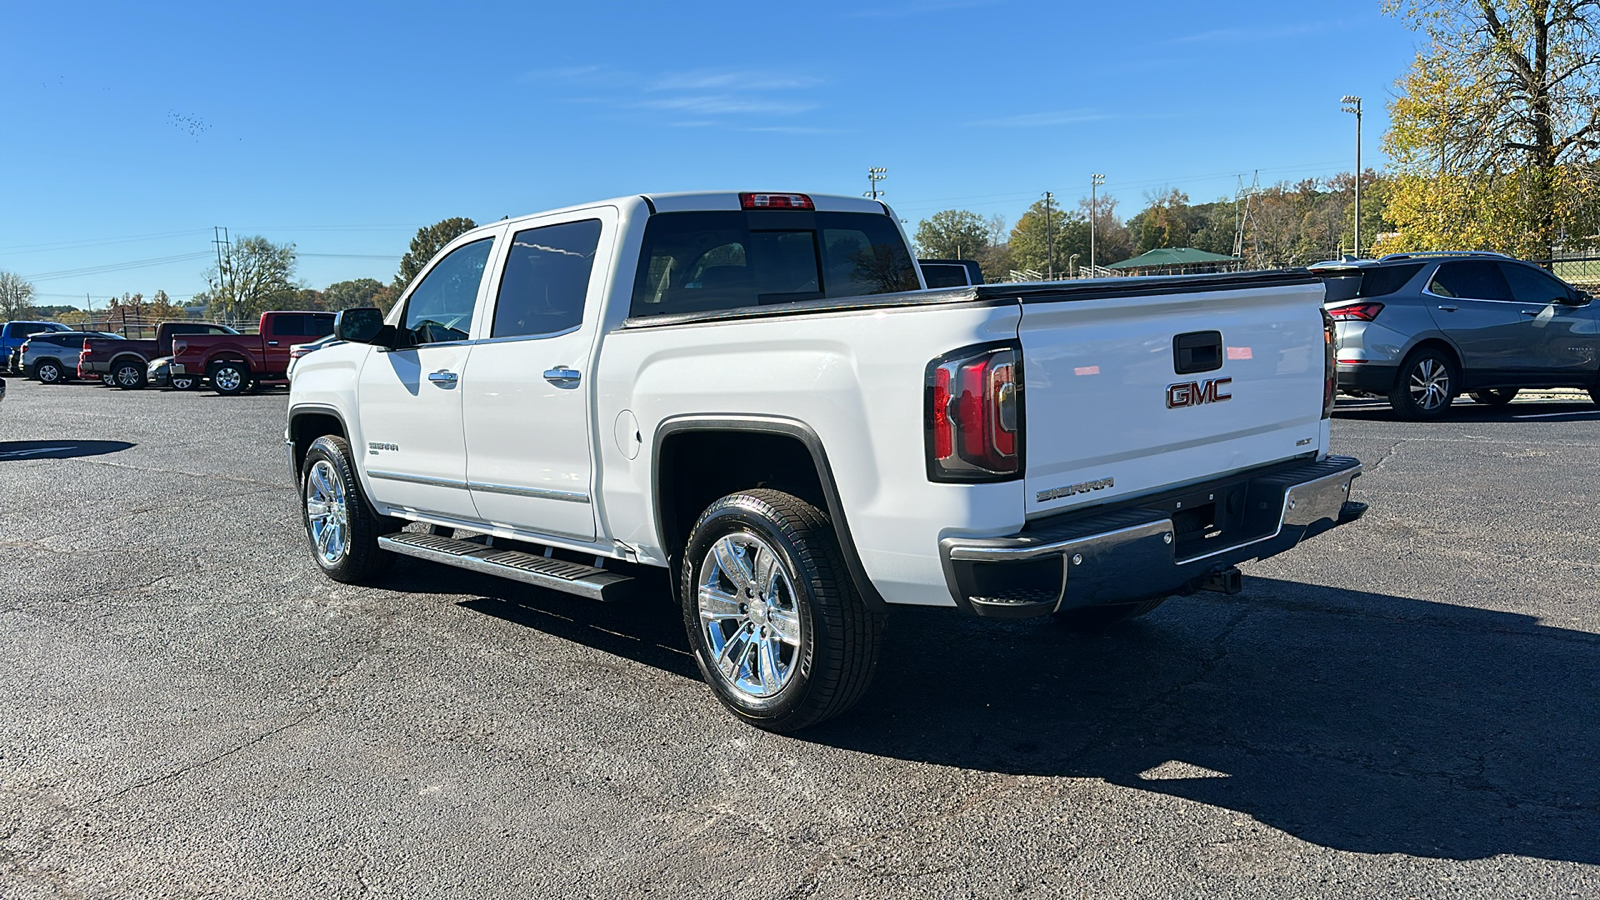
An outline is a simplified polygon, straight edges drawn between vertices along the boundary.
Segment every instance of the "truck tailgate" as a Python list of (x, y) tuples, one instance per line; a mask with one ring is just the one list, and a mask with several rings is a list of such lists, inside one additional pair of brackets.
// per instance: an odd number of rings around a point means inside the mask
[(1024, 296), (1019, 333), (1023, 354), (1026, 511), (1031, 517), (1153, 492), (1327, 449), (1322, 417), (1325, 364), (1321, 282), (1282, 272), (1276, 278), (1249, 277), (1152, 280), (1142, 289), (1134, 278), (1121, 288), (1065, 288), (1058, 297), (1044, 292)]

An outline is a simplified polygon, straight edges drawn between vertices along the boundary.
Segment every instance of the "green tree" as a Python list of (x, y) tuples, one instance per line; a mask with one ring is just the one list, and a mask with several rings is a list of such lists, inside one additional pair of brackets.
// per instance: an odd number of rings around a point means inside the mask
[(0, 320), (12, 320), (28, 316), (34, 308), (33, 299), (35, 292), (34, 286), (20, 276), (8, 271), (0, 271)]
[(294, 279), (297, 260), (294, 244), (276, 244), (259, 235), (239, 238), (224, 255), (222, 268), (213, 268), (206, 273), (208, 289), (195, 297), (206, 302), (209, 315), (234, 321), (257, 317), (264, 310), (291, 308), (298, 299), (299, 286)]
[[(1391, 201), (1403, 236), (1388, 243), (1439, 243), (1456, 250), (1476, 240), (1518, 255), (1548, 257), (1571, 225), (1593, 219), (1593, 173), (1600, 147), (1600, 0), (1385, 0), (1385, 11), (1400, 17), (1430, 40), (1398, 83), (1384, 145), (1400, 174)], [(1513, 220), (1511, 227), (1482, 227), (1495, 218)]]
[(463, 233), (477, 226), (471, 218), (457, 217), (447, 219), (420, 229), (410, 243), (409, 250), (402, 258), (393, 286), (397, 294), (403, 292), (410, 282), (442, 247)]
[(358, 307), (379, 306), (377, 298), (387, 290), (386, 286), (371, 277), (332, 283), (321, 292), (324, 305), (328, 310), (335, 311)]
[(988, 222), (976, 213), (965, 210), (943, 210), (920, 222), (915, 237), (919, 258), (978, 259), (991, 246), (992, 240)]
[[(1011, 232), (1008, 247), (1013, 267), (1059, 277), (1067, 275), (1071, 266), (1087, 264), (1089, 237), (1088, 219), (1080, 213), (1064, 211), (1057, 202), (1049, 202), (1042, 199), (1033, 204), (1017, 222)], [(1072, 258), (1075, 254), (1080, 258), (1074, 263)]]

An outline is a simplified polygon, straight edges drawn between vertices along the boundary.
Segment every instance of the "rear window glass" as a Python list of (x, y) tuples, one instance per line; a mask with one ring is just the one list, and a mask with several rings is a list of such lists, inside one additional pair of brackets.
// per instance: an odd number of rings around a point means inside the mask
[(1424, 264), (1419, 263), (1409, 265), (1376, 267), (1364, 271), (1356, 296), (1362, 298), (1378, 297), (1392, 294), (1404, 287), (1422, 268)]
[(922, 263), (921, 268), (923, 276), (928, 288), (943, 288), (964, 286), (968, 285), (968, 273), (964, 266), (952, 264), (942, 264)]
[(333, 316), (298, 314), (281, 314), (273, 317), (272, 334), (279, 336), (312, 337), (321, 337), (333, 333)]
[(886, 215), (767, 210), (667, 213), (653, 215), (647, 224), (630, 314), (637, 317), (709, 311), (919, 289), (915, 265), (896, 226)]

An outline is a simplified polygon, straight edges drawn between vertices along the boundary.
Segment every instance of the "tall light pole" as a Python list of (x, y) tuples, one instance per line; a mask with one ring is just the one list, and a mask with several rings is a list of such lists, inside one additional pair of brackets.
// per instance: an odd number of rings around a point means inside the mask
[(1097, 187), (1104, 185), (1104, 175), (1099, 173), (1091, 173), (1091, 209), (1090, 214), (1091, 236), (1091, 244), (1089, 257), (1090, 277), (1095, 277), (1096, 255), (1096, 229), (1097, 207)]
[(887, 169), (882, 167), (876, 167), (868, 169), (869, 187), (869, 192), (864, 192), (863, 196), (876, 200), (884, 193), (877, 188), (877, 183), (886, 178)]
[(1053, 232), (1051, 228), (1051, 208), (1053, 200), (1053, 194), (1047, 190), (1043, 195), (1045, 202), (1045, 223), (1047, 238), (1047, 280), (1053, 281)]
[(1359, 258), (1360, 254), (1361, 182), (1362, 175), (1361, 160), (1361, 131), (1362, 101), (1359, 96), (1346, 95), (1340, 99), (1344, 105), (1341, 111), (1355, 115), (1357, 124), (1356, 131), (1355, 211), (1354, 238), (1354, 255)]

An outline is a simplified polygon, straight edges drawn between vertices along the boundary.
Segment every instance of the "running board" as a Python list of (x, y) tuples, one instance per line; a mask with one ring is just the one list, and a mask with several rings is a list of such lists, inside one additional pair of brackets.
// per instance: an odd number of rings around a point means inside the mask
[(399, 532), (378, 537), (378, 545), (383, 550), (601, 601), (619, 600), (631, 590), (633, 579), (629, 576), (582, 564), (511, 550), (499, 549), (480, 543), (424, 533)]

